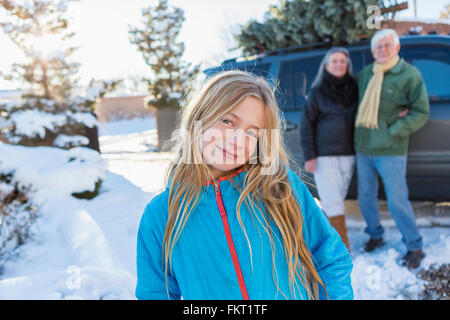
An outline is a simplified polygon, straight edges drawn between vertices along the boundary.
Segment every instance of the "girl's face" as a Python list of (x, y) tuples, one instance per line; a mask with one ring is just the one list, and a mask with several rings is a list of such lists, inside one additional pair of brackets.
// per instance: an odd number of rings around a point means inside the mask
[(326, 70), (334, 76), (338, 78), (342, 77), (346, 74), (347, 70), (347, 57), (344, 53), (340, 52), (336, 52), (332, 54), (331, 54), (328, 62), (325, 66)]
[(260, 99), (251, 96), (247, 97), (232, 109), (230, 113), (226, 115), (203, 133), (201, 146), (203, 159), (212, 171), (214, 178), (218, 178), (224, 175), (229, 171), (239, 167), (246, 163), (257, 148), (258, 139), (260, 134), (259, 129), (263, 129), (265, 116), (265, 105)]

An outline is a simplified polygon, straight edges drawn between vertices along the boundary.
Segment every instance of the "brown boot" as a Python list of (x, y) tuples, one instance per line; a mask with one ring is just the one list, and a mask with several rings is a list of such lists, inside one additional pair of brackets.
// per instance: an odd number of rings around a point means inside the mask
[(345, 215), (340, 215), (332, 217), (328, 218), (328, 219), (330, 223), (337, 231), (341, 237), (342, 240), (346, 246), (349, 252), (350, 252), (350, 245), (349, 240), (347, 234), (347, 230), (345, 218)]

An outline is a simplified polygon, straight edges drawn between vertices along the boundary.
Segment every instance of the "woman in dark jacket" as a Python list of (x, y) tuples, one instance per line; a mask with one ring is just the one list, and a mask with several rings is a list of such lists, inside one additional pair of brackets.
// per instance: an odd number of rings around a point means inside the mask
[(340, 235), (350, 252), (350, 246), (347, 235), (344, 211), (344, 202), (354, 169), (353, 127), (358, 103), (358, 87), (352, 75), (352, 66), (349, 53), (345, 48), (337, 47), (329, 50), (322, 61), (317, 75), (310, 92), (303, 114), (301, 124), (301, 139), (305, 160), (305, 168), (308, 172), (313, 173), (322, 207), (330, 222)]

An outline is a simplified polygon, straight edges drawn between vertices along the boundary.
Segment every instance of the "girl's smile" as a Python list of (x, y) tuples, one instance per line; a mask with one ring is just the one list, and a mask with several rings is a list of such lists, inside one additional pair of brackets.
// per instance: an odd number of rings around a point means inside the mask
[(235, 160), (237, 159), (237, 154), (233, 152), (229, 152), (229, 151), (220, 147), (216, 145), (217, 148), (222, 152), (225, 157), (230, 159)]

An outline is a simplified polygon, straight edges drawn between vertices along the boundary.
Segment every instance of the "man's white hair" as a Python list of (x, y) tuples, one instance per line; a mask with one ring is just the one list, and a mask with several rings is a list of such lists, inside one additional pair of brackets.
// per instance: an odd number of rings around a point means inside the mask
[(375, 33), (371, 40), (371, 49), (374, 50), (379, 40), (380, 40), (390, 35), (392, 35), (394, 40), (394, 44), (395, 46), (399, 44), (400, 44), (400, 42), (399, 37), (397, 33), (394, 29), (387, 28), (379, 30)]

